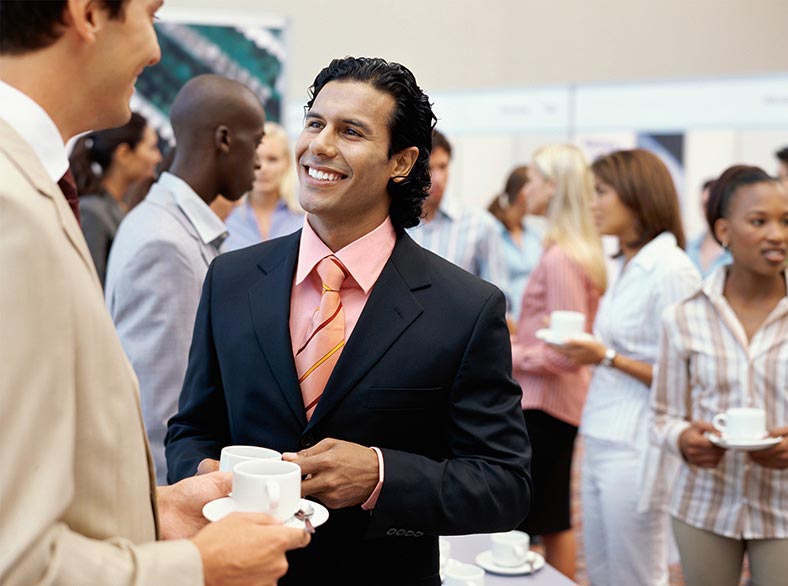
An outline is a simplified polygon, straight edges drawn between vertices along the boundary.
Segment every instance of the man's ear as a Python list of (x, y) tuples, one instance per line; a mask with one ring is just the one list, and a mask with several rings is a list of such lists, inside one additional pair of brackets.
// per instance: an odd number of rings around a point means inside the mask
[(418, 157), (419, 151), (418, 147), (412, 146), (393, 154), (394, 166), (390, 177), (397, 183), (403, 181), (410, 173)]
[(225, 125), (219, 125), (216, 129), (214, 134), (215, 148), (222, 154), (227, 155), (230, 151), (232, 140), (230, 129)]
[(82, 40), (89, 43), (95, 42), (98, 33), (102, 29), (109, 18), (109, 13), (98, 0), (68, 0), (64, 12), (64, 19), (68, 30), (72, 29), (75, 34)]

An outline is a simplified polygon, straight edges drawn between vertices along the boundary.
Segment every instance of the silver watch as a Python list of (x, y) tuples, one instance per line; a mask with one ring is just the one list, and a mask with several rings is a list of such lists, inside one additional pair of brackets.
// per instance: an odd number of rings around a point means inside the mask
[(612, 348), (607, 348), (605, 351), (604, 356), (601, 362), (603, 366), (611, 368), (613, 367), (613, 362), (617, 355), (617, 352)]

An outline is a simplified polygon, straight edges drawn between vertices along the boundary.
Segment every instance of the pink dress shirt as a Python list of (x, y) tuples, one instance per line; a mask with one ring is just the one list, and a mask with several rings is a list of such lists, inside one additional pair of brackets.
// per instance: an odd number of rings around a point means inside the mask
[[(342, 283), (340, 294), (345, 320), (345, 339), (349, 338), (376, 282), (391, 254), (396, 243), (396, 234), (389, 218), (375, 229), (336, 252), (331, 251), (310, 226), (308, 214), (305, 218), (300, 241), (297, 267), (291, 293), (290, 332), (293, 354), (303, 345), (311, 327), (313, 314), (319, 308), (322, 286), (320, 279), (314, 268), (326, 256), (334, 254), (343, 264), (351, 275)], [(382, 454), (378, 448), (372, 447), (378, 456), (379, 470), (379, 482), (368, 500), (362, 506), (365, 510), (374, 508), (384, 480), (384, 470)]]
[(539, 263), (532, 273), (523, 297), (521, 313), (516, 335), (512, 337), (513, 363), (513, 374), (523, 391), (522, 408), (541, 410), (562, 421), (578, 427), (589, 385), (591, 372), (589, 366), (578, 367), (535, 337), (535, 332), (539, 329), (549, 327), (550, 312), (557, 310), (571, 310), (586, 314), (586, 331), (591, 332), (601, 293), (591, 281), (584, 270), (567, 256), (560, 247), (554, 245), (546, 249)]

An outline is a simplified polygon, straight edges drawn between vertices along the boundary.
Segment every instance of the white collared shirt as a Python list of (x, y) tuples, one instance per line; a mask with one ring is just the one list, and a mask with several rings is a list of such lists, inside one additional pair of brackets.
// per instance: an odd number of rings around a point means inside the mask
[(0, 112), (0, 117), (20, 135), (30, 146), (42, 164), (49, 177), (56, 183), (65, 174), (69, 167), (64, 141), (58, 128), (43, 108), (31, 98), (7, 83), (0, 81), (0, 102), (3, 106)]
[[(654, 365), (657, 361), (659, 346), (660, 319), (665, 308), (697, 291), (701, 284), (698, 271), (684, 251), (678, 248), (674, 234), (663, 232), (644, 246), (620, 271), (616, 281), (603, 296), (594, 324), (594, 336), (623, 356)], [(615, 368), (596, 366), (594, 371), (581, 422), (581, 433), (586, 436), (643, 448), (648, 445), (648, 432), (650, 388), (635, 378)], [(617, 262), (624, 264), (623, 258)]]
[(174, 196), (177, 204), (186, 216), (197, 232), (204, 244), (213, 244), (218, 248), (227, 236), (228, 232), (226, 226), (205, 202), (184, 180), (167, 172), (163, 172), (156, 183), (171, 192)]

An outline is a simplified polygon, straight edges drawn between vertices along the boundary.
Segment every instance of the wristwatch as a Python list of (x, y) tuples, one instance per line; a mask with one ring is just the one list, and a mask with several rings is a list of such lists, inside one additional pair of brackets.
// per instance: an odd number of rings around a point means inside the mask
[(607, 348), (602, 359), (601, 364), (606, 367), (613, 368), (613, 363), (618, 353), (612, 348)]

